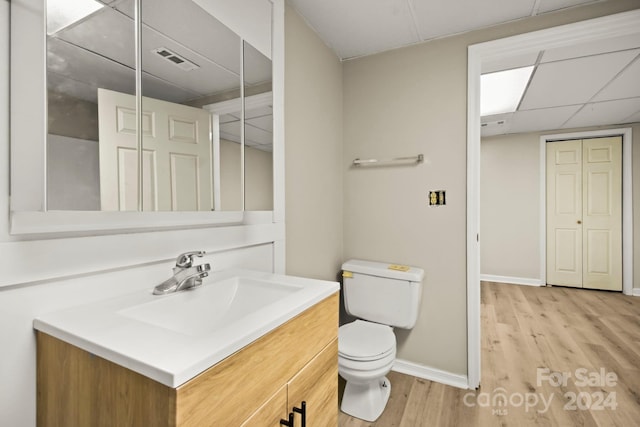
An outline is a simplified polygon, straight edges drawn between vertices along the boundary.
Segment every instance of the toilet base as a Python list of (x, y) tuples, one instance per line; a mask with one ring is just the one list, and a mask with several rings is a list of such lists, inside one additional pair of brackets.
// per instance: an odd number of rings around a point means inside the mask
[(384, 377), (367, 383), (355, 383), (347, 380), (342, 400), (341, 411), (349, 415), (369, 422), (373, 422), (381, 415), (385, 408), (390, 394), (391, 384), (387, 378)]

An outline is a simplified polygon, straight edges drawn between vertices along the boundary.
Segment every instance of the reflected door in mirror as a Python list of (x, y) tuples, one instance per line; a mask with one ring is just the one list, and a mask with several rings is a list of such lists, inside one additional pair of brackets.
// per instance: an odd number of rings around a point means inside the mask
[[(143, 211), (199, 211), (212, 209), (211, 169), (211, 145), (209, 141), (209, 115), (205, 110), (149, 98), (143, 98), (145, 109), (142, 116), (144, 149), (142, 159)], [(138, 191), (136, 174), (138, 170), (135, 105), (135, 97), (107, 90), (99, 90), (100, 154), (100, 181), (102, 210), (137, 210)]]

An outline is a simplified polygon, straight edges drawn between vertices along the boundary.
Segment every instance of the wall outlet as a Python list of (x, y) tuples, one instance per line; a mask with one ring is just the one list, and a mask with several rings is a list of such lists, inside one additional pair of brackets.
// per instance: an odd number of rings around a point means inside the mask
[(446, 191), (444, 190), (432, 190), (434, 191), (429, 191), (429, 206), (442, 206), (446, 204)]

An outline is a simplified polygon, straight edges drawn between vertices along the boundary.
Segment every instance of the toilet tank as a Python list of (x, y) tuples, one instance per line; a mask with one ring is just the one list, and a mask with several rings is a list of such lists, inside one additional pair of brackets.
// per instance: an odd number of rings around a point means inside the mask
[(346, 311), (353, 316), (366, 320), (391, 326), (407, 329), (413, 328), (417, 320), (421, 302), (422, 286), (424, 275), (424, 270), (418, 268), (371, 261), (355, 260), (349, 260), (342, 265), (344, 303)]

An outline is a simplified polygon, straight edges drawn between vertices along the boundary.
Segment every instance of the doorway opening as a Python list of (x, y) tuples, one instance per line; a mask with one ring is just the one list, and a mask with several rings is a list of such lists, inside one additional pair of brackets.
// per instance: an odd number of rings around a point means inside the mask
[[(468, 84), (467, 161), (467, 326), (468, 348), (468, 388), (477, 388), (480, 383), (480, 221), (480, 77), (483, 63), (497, 58), (524, 54), (546, 49), (571, 46), (577, 43), (592, 43), (603, 39), (640, 33), (640, 11), (636, 10), (604, 17), (469, 46), (468, 53)], [(630, 206), (625, 206), (623, 213), (623, 226), (627, 239), (623, 239), (623, 246), (632, 252), (632, 212)], [(631, 293), (632, 273), (632, 263), (626, 263), (623, 275), (623, 290), (626, 295)], [(631, 160), (630, 155), (627, 160), (630, 172)], [(631, 189), (627, 187), (624, 191), (630, 193)], [(629, 131), (629, 147), (631, 136)]]

